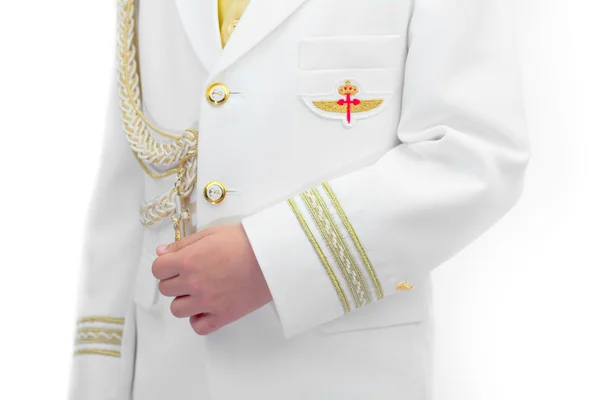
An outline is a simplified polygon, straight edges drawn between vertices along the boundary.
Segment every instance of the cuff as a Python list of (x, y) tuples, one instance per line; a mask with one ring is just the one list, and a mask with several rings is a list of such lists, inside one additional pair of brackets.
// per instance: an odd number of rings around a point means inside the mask
[(321, 185), (303, 192), (271, 207), (242, 219), (242, 223), (271, 293), (285, 337), (289, 338), (337, 318), (353, 310), (383, 297), (380, 283), (366, 255), (331, 186), (326, 182)]
[(77, 330), (75, 338), (74, 355), (71, 366), (68, 400), (84, 399), (95, 400), (116, 399), (119, 388), (120, 378), (122, 371), (121, 348), (124, 329), (124, 318), (120, 318), (104, 316), (86, 316), (77, 320)]

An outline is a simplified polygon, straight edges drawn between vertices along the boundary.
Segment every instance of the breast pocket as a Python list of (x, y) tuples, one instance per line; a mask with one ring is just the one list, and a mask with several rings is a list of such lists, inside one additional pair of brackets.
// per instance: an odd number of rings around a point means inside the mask
[[(353, 128), (361, 125), (360, 120), (370, 119), (368, 126), (369, 131), (375, 129), (380, 132), (390, 132), (399, 119), (405, 55), (404, 38), (398, 35), (367, 35), (363, 36), (323, 37), (302, 40), (299, 45), (298, 64), (298, 93), (303, 103), (315, 116), (331, 120), (338, 120), (345, 128)], [(371, 118), (385, 112), (384, 117)], [(322, 128), (330, 129), (329, 125)]]

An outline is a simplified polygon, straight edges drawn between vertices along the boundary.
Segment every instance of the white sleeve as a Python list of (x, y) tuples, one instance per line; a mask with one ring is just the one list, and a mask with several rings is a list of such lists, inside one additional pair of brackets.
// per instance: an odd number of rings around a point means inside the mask
[[(134, 276), (140, 255), (143, 231), (139, 216), (139, 207), (143, 200), (144, 188), (144, 174), (129, 145), (122, 127), (116, 69), (115, 67), (111, 79), (113, 83), (103, 128), (104, 136), (99, 173), (95, 176), (95, 185), (85, 224), (81, 280), (79, 284), (74, 355), (72, 361), (69, 394), (69, 400), (114, 400), (122, 368), (121, 347), (126, 314), (132, 298)], [(93, 134), (98, 125), (90, 124), (88, 134)]]
[(372, 165), (338, 177), (244, 218), (242, 222), (272, 294), (284, 333), (288, 338), (348, 313), (367, 304), (398, 293), (396, 286), (400, 281), (417, 287), (431, 271), (470, 243), (491, 226), (513, 206), (520, 196), (529, 153), (520, 82), (520, 72), (513, 30), (513, 9), (511, 0), (416, 0), (409, 31), (409, 47), (405, 68), (402, 109), (397, 134), (401, 144), (391, 149)]

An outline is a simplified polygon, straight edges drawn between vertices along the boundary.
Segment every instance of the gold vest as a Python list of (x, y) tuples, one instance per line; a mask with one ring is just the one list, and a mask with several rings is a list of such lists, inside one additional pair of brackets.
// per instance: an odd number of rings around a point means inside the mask
[(219, 0), (218, 9), (219, 22), (221, 37), (222, 47), (226, 47), (225, 46), (236, 26), (238, 21), (241, 17), (250, 1), (251, 0)]

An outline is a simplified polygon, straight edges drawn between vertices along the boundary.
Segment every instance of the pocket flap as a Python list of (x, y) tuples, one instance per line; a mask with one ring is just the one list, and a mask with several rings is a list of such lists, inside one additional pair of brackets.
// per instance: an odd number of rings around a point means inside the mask
[(303, 70), (361, 69), (381, 69), (397, 67), (403, 62), (405, 52), (403, 38), (399, 35), (362, 35), (356, 36), (315, 37), (302, 40), (299, 46), (299, 52), (298, 69)]

